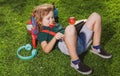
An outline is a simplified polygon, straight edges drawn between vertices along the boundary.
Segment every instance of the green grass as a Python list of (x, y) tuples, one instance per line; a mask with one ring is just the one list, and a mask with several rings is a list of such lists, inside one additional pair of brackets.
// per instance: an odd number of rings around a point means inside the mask
[(102, 26), (103, 24), (101, 44), (113, 55), (113, 58), (108, 60), (103, 59), (89, 52), (87, 54), (84, 59), (84, 62), (91, 67), (94, 71), (90, 76), (120, 76), (120, 65), (119, 67), (120, 61), (120, 29), (120, 5), (120, 0), (47, 0), (0, 0), (0, 75), (3, 76), (82, 76), (84, 75), (80, 74), (72, 68), (70, 66), (70, 57), (63, 54), (60, 51), (56, 50), (48, 54), (43, 53), (42, 50), (38, 44), (37, 50), (38, 48), (38, 54), (34, 59), (26, 61), (22, 60), (21, 60), (17, 57), (16, 52), (19, 47), (28, 43), (30, 43), (31, 39), (27, 32), (26, 27), (25, 28), (26, 23), (30, 17), (30, 15), (34, 7), (34, 6), (45, 3), (50, 3), (55, 2), (56, 7), (59, 9), (59, 15), (60, 19), (59, 20), (63, 26), (67, 26), (68, 24), (68, 19), (70, 16), (74, 16), (78, 19), (83, 19), (88, 17), (92, 12), (96, 12), (100, 14), (102, 17)]

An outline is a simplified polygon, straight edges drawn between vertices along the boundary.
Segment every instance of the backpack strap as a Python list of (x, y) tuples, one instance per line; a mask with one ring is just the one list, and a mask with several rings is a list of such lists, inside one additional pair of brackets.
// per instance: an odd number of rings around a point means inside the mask
[(32, 30), (35, 35), (37, 34), (38, 30), (37, 29), (37, 25), (35, 21), (33, 16), (32, 15), (31, 20), (33, 27), (33, 29)]
[(41, 32), (47, 33), (53, 36), (57, 35), (55, 34), (57, 33), (49, 30), (41, 30)]
[(31, 19), (32, 25), (35, 27), (37, 27), (34, 17), (32, 15)]
[(37, 41), (36, 43), (37, 35), (37, 27), (36, 23), (34, 19), (34, 17), (30, 17), (32, 18), (28, 21), (26, 26), (28, 31), (31, 35), (32, 39), (32, 44), (33, 48), (36, 48), (37, 46)]

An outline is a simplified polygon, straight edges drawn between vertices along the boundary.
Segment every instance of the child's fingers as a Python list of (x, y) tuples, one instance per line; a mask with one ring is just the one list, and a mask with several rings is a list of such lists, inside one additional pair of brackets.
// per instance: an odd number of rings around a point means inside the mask
[(63, 38), (64, 36), (65, 35), (59, 32), (55, 35), (56, 40), (57, 39), (58, 40)]

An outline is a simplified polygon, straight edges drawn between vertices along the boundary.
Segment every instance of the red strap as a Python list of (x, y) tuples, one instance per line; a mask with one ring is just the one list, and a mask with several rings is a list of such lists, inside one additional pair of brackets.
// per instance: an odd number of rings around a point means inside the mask
[(44, 32), (49, 34), (53, 36), (55, 36), (56, 32), (55, 32), (48, 30), (41, 30), (41, 32)]
[(37, 46), (36, 42), (36, 38), (37, 36), (33, 34), (32, 35), (32, 44), (35, 49)]

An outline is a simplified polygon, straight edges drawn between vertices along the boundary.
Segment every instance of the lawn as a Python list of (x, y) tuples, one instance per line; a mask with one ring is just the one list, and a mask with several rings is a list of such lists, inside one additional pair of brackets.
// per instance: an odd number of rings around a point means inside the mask
[[(42, 50), (39, 44), (37, 48), (38, 52), (37, 56), (31, 60), (22, 60), (17, 57), (16, 52), (19, 47), (31, 42), (31, 38), (26, 29), (26, 23), (29, 19), (32, 11), (34, 7), (40, 4), (46, 3), (50, 3), (55, 2), (56, 7), (59, 9), (59, 19), (60, 23), (64, 26), (68, 26), (68, 19), (71, 15), (72, 16), (76, 17), (76, 19), (84, 19), (88, 17), (92, 12), (96, 12), (100, 14), (102, 17), (102, 32), (101, 45), (108, 50), (108, 52), (112, 53), (113, 57), (109, 60), (103, 59), (89, 52), (90, 49), (88, 49), (88, 53), (85, 55), (84, 62), (91, 67), (94, 71), (90, 76), (120, 76), (120, 49), (120, 21), (120, 0), (0, 0), (0, 51), (0, 76), (84, 76), (73, 69), (70, 65), (70, 57), (63, 54), (58, 50), (55, 50), (48, 54), (45, 54)], [(25, 53), (25, 55), (28, 55), (28, 52), (24, 51), (23, 50), (22, 54)]]

